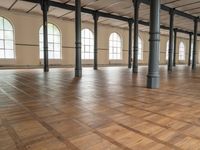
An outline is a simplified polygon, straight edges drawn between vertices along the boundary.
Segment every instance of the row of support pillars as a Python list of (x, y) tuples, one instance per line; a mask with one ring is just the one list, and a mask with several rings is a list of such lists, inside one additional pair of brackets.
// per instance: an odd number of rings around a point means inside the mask
[[(159, 68), (159, 64), (160, 42), (160, 0), (152, 0), (150, 3), (150, 35), (149, 46), (150, 50), (149, 57), (148, 71), (147, 80), (147, 88), (159, 88), (160, 81)], [(132, 68), (133, 73), (138, 73), (138, 42), (139, 32), (138, 28), (139, 18), (139, 7), (142, 0), (133, 0), (134, 8), (134, 21), (130, 18), (128, 22), (129, 26), (129, 41), (128, 64), (128, 68)], [(76, 47), (75, 52), (76, 50), (75, 61), (75, 77), (82, 77), (81, 49), (81, 0), (75, 0), (75, 29), (76, 41), (75, 43)], [(174, 27), (174, 9), (170, 9), (170, 19), (169, 42), (169, 51), (168, 70), (171, 71), (173, 66), (176, 66), (176, 41), (177, 31)], [(49, 72), (48, 61), (48, 24), (47, 15), (49, 7), (49, 0), (41, 0), (40, 5), (41, 3), (41, 8), (43, 12), (43, 22), (44, 44), (44, 72)], [(99, 15), (97, 10), (93, 15), (94, 23), (94, 69), (97, 70), (98, 68), (98, 23)], [(196, 65), (196, 46), (197, 36), (198, 22), (199, 18), (194, 19), (194, 32), (193, 55), (192, 68), (195, 69)], [(192, 40), (192, 34), (191, 32), (189, 40), (190, 44), (188, 65), (190, 66), (191, 62), (190, 61), (191, 48)], [(133, 54), (132, 51), (132, 32), (133, 22), (134, 24), (134, 41)], [(132, 54), (133, 56), (133, 66), (132, 63)]]

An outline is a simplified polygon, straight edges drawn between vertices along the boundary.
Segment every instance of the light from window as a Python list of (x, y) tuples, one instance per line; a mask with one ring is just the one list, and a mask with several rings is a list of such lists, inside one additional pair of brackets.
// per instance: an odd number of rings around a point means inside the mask
[(120, 36), (116, 33), (112, 33), (109, 38), (109, 59), (112, 60), (118, 60), (122, 58), (122, 51), (121, 53), (122, 49), (121, 40)]
[(193, 42), (191, 45), (191, 51), (190, 60), (194, 59), (193, 58)]
[(138, 59), (141, 60), (143, 59), (143, 53), (142, 46), (143, 48), (142, 44), (142, 41), (140, 37), (138, 37)]
[(2, 17), (0, 17), (0, 58), (3, 59), (13, 59), (15, 58), (14, 43), (14, 31), (12, 26), (10, 22), (6, 19)]
[(94, 59), (94, 37), (92, 32), (88, 29), (83, 29), (81, 33), (81, 37), (82, 41), (81, 40), (82, 44), (82, 59)]
[(169, 39), (166, 44), (166, 60), (168, 60), (169, 50)]
[[(60, 32), (56, 26), (50, 23), (48, 23), (48, 55), (49, 59), (61, 59), (61, 36)], [(44, 53), (43, 36), (43, 25), (40, 29), (39, 33), (40, 49), (40, 59), (43, 59), (44, 57)]]
[(179, 60), (184, 61), (185, 59), (185, 47), (183, 42), (181, 42), (179, 46)]

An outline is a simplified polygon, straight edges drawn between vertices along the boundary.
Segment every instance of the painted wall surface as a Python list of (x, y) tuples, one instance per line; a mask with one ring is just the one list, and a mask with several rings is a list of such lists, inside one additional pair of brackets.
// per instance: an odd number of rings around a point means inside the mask
[[(0, 59), (0, 66), (4, 66), (8, 65), (15, 66), (38, 66), (42, 64), (42, 60), (39, 59), (39, 30), (42, 24), (42, 16), (9, 11), (4, 10), (0, 10), (1, 16), (7, 18), (12, 24), (14, 28), (15, 32), (15, 41), (16, 59), (12, 60), (6, 59)], [(99, 24), (98, 33), (99, 31), (98, 38), (98, 64), (104, 65), (115, 64), (127, 64), (128, 60), (128, 30)], [(49, 17), (49, 22), (57, 26), (61, 32), (62, 40), (62, 60), (50, 60), (50, 64), (74, 66), (75, 58), (75, 28), (74, 21), (65, 20), (59, 19), (53, 17)], [(119, 34), (122, 40), (122, 60), (109, 60), (109, 37), (112, 32), (115, 32)], [(188, 60), (188, 53), (189, 45), (188, 36), (184, 38), (177, 38), (177, 52), (176, 57), (177, 63), (186, 64)], [(149, 34), (146, 32), (140, 32), (139, 34), (142, 40), (143, 46), (143, 60), (139, 61), (141, 65), (142, 64), (148, 64), (149, 48)], [(166, 57), (166, 44), (168, 39), (168, 35), (161, 35), (160, 52), (160, 64), (167, 64)], [(186, 57), (185, 61), (180, 62), (178, 59), (178, 55), (179, 44), (181, 41), (184, 42), (186, 49)], [(88, 28), (93, 31), (93, 23), (88, 23), (83, 21), (82, 28)], [(83, 64), (93, 64), (93, 60), (82, 60)], [(197, 45), (198, 55), (198, 62), (200, 61), (199, 57), (200, 43), (199, 40)]]

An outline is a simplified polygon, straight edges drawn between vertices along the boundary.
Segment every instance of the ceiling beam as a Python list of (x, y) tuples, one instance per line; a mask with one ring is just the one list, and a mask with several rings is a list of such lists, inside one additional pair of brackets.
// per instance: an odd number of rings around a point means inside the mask
[[(175, 14), (186, 18), (194, 20), (196, 17), (190, 14), (180, 11), (175, 9), (174, 12)], [(170, 10), (173, 9), (165, 5), (161, 4), (161, 8), (162, 10), (170, 12)], [(150, 5), (150, 0), (141, 0), (141, 2), (145, 4)]]
[[(101, 17), (105, 17), (108, 18), (115, 19), (127, 22), (131, 19), (134, 21), (134, 19), (121, 16), (115, 15), (108, 13), (100, 11), (98, 11), (90, 9), (85, 8), (81, 8), (81, 10), (83, 13), (87, 13), (92, 15), (96, 13), (99, 13), (97, 14)], [(50, 0), (49, 5), (54, 7), (58, 7), (58, 8), (70, 10), (74, 11), (75, 10), (75, 6), (67, 4), (65, 4), (53, 1)], [(139, 24), (147, 26), (149, 26), (149, 22), (144, 22), (146, 21), (139, 20)], [(181, 29), (177, 29), (177, 31), (183, 33), (188, 34), (192, 33), (191, 32)], [(24, 1), (34, 3), (40, 3), (40, 0), (21, 0)], [(161, 28), (165, 30), (169, 30), (169, 27), (164, 25), (161, 25)], [(172, 9), (168, 7), (164, 9), (168, 10), (170, 9)], [(145, 1), (149, 1), (147, 0), (142, 0), (143, 2)], [(200, 36), (200, 34), (197, 35)]]

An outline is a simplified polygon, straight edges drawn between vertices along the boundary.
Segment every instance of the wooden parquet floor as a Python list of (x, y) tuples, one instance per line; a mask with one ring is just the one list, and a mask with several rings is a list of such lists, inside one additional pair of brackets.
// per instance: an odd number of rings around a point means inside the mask
[(132, 75), (131, 71), (124, 67), (115, 67), (101, 68), (97, 72), (90, 68), (84, 68), (82, 79), (74, 78), (74, 69), (53, 69), (48, 73), (43, 73), (42, 69), (12, 70), (0, 70), (0, 150), (200, 150), (200, 68), (193, 72), (187, 66), (179, 66), (171, 73), (167, 73), (167, 67), (161, 67), (161, 89), (153, 90), (145, 88), (147, 67), (140, 67), (138, 75)]

